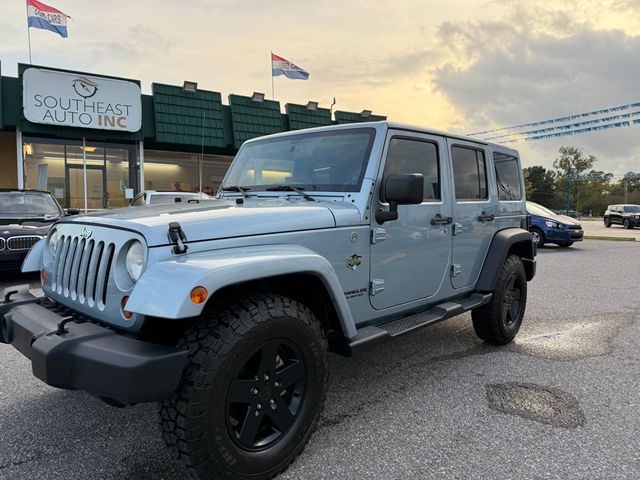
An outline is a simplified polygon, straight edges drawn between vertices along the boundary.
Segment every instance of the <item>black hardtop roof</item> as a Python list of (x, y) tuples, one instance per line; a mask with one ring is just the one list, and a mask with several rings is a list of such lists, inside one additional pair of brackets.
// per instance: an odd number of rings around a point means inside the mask
[[(402, 130), (410, 132), (434, 135), (457, 140), (473, 143), (484, 146), (491, 146), (492, 148), (511, 153), (515, 156), (519, 156), (518, 151), (512, 148), (503, 145), (490, 142), (474, 137), (466, 135), (448, 132), (432, 128), (384, 120), (383, 121), (367, 122), (333, 125), (324, 126), (292, 131), (281, 132), (266, 136), (267, 138), (272, 137), (280, 137), (292, 135), (304, 134), (315, 131), (327, 131), (337, 129), (361, 128), (372, 127), (379, 127), (383, 126), (389, 129)], [(256, 137), (246, 142), (259, 142), (266, 137)]]

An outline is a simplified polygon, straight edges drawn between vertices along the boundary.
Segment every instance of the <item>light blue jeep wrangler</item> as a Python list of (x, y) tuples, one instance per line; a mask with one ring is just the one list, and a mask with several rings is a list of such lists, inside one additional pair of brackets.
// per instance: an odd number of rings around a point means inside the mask
[(215, 200), (200, 203), (135, 207), (62, 220), (30, 251), (22, 271), (40, 271), (43, 295), (21, 287), (6, 290), (0, 309), (0, 338), (31, 359), (34, 375), (54, 387), (84, 390), (116, 406), (159, 401), (164, 441), (195, 478), (270, 478), (284, 470), (302, 450), (317, 423), (324, 404), (328, 372), (328, 350), (347, 356), (421, 327), (470, 311), (475, 331), (484, 341), (501, 345), (510, 342), (518, 332), (525, 312), (527, 284), (535, 275), (535, 249), (527, 227), (523, 178), (516, 150), (417, 127), (382, 122), (328, 127), (280, 134), (247, 141), (239, 151)]

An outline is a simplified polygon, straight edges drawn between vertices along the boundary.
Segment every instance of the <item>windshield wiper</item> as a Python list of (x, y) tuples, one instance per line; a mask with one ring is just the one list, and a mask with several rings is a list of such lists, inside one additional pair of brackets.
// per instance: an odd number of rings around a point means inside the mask
[(304, 188), (298, 186), (287, 184), (281, 184), (265, 188), (265, 190), (270, 191), (291, 191), (295, 192), (301, 196), (308, 201), (315, 201), (315, 199), (304, 192)]
[(245, 187), (236, 185), (231, 185), (233, 186), (226, 186), (222, 187), (222, 191), (230, 191), (237, 192), (241, 193), (246, 199), (248, 197), (247, 193), (250, 189), (249, 187)]

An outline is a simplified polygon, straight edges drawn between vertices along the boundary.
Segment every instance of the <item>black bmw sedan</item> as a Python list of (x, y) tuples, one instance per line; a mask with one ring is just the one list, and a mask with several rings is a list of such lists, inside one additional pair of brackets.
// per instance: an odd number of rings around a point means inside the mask
[[(45, 191), (8, 189), (0, 189), (0, 270), (19, 269), (30, 248), (38, 241), (46, 235), (53, 224), (66, 214), (53, 195)], [(79, 213), (74, 209), (69, 209), (69, 214)]]

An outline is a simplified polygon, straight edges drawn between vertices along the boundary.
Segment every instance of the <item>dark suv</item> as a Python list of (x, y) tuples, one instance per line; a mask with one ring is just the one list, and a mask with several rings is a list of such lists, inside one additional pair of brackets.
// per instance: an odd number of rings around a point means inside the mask
[(618, 224), (623, 225), (624, 228), (629, 229), (640, 226), (640, 205), (626, 204), (619, 205), (609, 205), (604, 215), (604, 225), (608, 228), (614, 224)]

